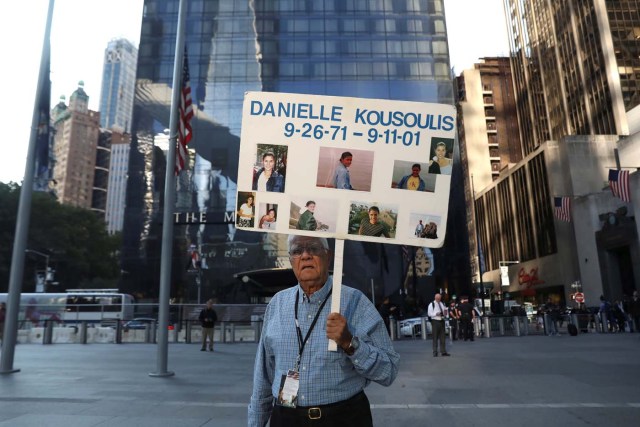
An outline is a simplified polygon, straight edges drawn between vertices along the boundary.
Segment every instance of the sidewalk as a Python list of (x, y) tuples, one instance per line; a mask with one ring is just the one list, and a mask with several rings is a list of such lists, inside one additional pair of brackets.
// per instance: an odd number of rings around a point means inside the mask
[[(468, 425), (477, 426), (581, 426), (586, 424), (637, 426), (640, 418), (640, 334), (586, 334), (577, 336), (544, 337), (538, 336), (480, 339), (473, 342), (454, 342), (450, 349), (451, 358), (431, 357), (431, 341), (413, 340), (396, 341), (395, 345), (401, 356), (400, 372), (394, 384), (387, 388), (372, 383), (367, 389), (376, 426)], [(0, 426), (55, 427), (207, 426), (226, 427), (246, 426), (246, 409), (251, 391), (255, 343), (217, 344), (215, 352), (199, 352), (199, 344), (169, 344), (169, 368), (176, 376), (163, 378), (149, 377), (149, 373), (156, 370), (156, 346), (151, 344), (67, 344), (47, 345), (29, 344), (16, 346), (14, 367), (22, 371), (8, 375), (0, 375)]]

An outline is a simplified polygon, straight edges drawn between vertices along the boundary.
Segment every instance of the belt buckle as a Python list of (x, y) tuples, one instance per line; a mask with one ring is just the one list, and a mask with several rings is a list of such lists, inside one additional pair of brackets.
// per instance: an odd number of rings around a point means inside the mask
[(320, 419), (322, 415), (321, 413), (321, 409), (318, 407), (308, 408), (308, 418), (311, 420), (315, 420)]

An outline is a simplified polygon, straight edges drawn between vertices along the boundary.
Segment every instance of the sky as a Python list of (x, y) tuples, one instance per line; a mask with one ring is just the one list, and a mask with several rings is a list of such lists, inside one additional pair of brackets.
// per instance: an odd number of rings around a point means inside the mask
[[(139, 40), (143, 0), (55, 0), (51, 36), (51, 106), (55, 105), (63, 94), (68, 100), (80, 80), (84, 81), (84, 88), (89, 97), (89, 108), (98, 111), (104, 51), (110, 39), (125, 37), (138, 46)], [(23, 181), (46, 19), (49, 0), (0, 1), (0, 47), (5, 59), (0, 67), (0, 93), (3, 99), (0, 103), (0, 124), (4, 137), (0, 139), (0, 182)], [(508, 46), (502, 0), (444, 0), (451, 64), (456, 74), (470, 67), (483, 56), (507, 56)]]

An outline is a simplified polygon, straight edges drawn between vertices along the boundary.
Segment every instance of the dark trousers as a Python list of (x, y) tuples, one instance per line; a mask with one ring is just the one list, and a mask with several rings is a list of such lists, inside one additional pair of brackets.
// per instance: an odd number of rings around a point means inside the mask
[(464, 340), (474, 340), (474, 337), (473, 324), (471, 319), (462, 319), (461, 322), (462, 335)]
[(432, 336), (433, 354), (437, 356), (438, 350), (438, 341), (440, 345), (440, 353), (446, 353), (445, 338), (445, 320), (431, 320), (432, 330)]
[(369, 401), (364, 392), (360, 392), (354, 396), (341, 402), (315, 407), (306, 407), (290, 408), (274, 405), (270, 420), (270, 427), (304, 427), (308, 426), (319, 427), (372, 427), (373, 425)]

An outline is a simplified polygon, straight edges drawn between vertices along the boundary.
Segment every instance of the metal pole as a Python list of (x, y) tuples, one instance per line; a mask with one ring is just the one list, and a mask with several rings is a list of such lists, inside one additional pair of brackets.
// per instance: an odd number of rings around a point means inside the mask
[(43, 90), (49, 75), (50, 35), (54, 4), (54, 0), (49, 0), (49, 5), (45, 30), (35, 102), (32, 118), (32, 122), (23, 182), (21, 190), (17, 216), (10, 275), (6, 317), (4, 328), (3, 348), (0, 354), (0, 374), (8, 374), (20, 371), (13, 368), (18, 325), (18, 315), (24, 268), (25, 251), (28, 233), (30, 217), (35, 165), (35, 152), (40, 112), (40, 100), (43, 95)]
[(158, 319), (160, 326), (158, 335), (157, 356), (157, 364), (156, 371), (148, 374), (153, 377), (160, 377), (173, 376), (175, 372), (167, 371), (168, 359), (168, 327), (170, 296), (171, 268), (173, 236), (173, 212), (175, 204), (175, 178), (174, 180), (178, 121), (178, 107), (180, 103), (184, 45), (184, 30), (187, 8), (185, 0), (180, 0), (179, 5), (176, 44), (174, 62), (172, 96), (170, 119), (170, 137), (165, 176), (163, 223), (159, 304), (159, 314)]
[[(485, 316), (486, 315), (485, 302), (485, 292), (483, 280), (483, 275), (480, 248), (481, 247), (480, 236), (478, 228), (477, 217), (477, 208), (476, 204), (474, 184), (473, 175), (471, 175), (472, 191), (473, 206), (474, 216), (474, 223), (476, 239), (476, 247), (478, 264), (480, 284), (481, 294), (482, 311), (482, 315)], [(483, 336), (483, 327), (484, 325), (482, 321), (480, 324), (481, 333)]]

